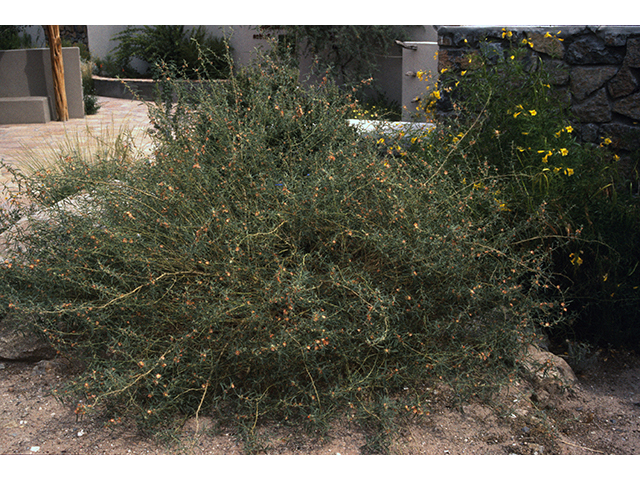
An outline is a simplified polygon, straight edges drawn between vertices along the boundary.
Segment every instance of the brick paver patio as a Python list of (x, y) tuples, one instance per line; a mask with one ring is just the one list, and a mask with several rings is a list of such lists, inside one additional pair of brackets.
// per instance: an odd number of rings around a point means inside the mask
[[(103, 97), (98, 97), (98, 103), (102, 106), (96, 115), (87, 116), (83, 119), (74, 119), (64, 122), (53, 121), (45, 124), (32, 124), (0, 125), (0, 158), (9, 165), (19, 168), (28, 158), (41, 153), (45, 154), (64, 142), (66, 138), (75, 140), (76, 138), (83, 142), (91, 141), (91, 137), (106, 134), (108, 138), (110, 132), (112, 137), (119, 132), (121, 128), (129, 129), (135, 142), (139, 147), (144, 148), (151, 144), (151, 140), (147, 133), (150, 126), (147, 107), (140, 101)], [(5, 184), (11, 180), (11, 175), (4, 169), (0, 169), (0, 183)]]

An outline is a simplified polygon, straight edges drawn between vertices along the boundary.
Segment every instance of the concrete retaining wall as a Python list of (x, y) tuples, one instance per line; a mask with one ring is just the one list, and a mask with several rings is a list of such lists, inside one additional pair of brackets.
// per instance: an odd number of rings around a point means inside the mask
[(155, 99), (157, 89), (155, 81), (150, 79), (117, 79), (97, 76), (93, 76), (93, 82), (95, 94), (99, 96), (128, 99), (141, 99), (151, 101)]

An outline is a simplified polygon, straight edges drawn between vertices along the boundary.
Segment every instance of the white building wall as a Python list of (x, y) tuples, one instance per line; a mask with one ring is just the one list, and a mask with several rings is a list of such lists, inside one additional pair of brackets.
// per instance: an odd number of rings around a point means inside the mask
[(89, 47), (92, 57), (103, 59), (117, 46), (117, 42), (111, 40), (112, 37), (124, 30), (128, 26), (124, 25), (87, 25), (87, 31)]

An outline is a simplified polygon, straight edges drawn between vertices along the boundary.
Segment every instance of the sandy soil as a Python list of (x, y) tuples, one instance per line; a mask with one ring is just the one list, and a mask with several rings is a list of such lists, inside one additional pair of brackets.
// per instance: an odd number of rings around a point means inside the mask
[[(522, 382), (500, 396), (500, 409), (473, 403), (459, 409), (453, 408), (445, 394), (435, 401), (429, 415), (397, 425), (390, 446), (390, 453), (416, 455), (506, 455), (510, 454), (541, 455), (557, 454), (566, 455), (640, 455), (640, 356), (614, 351), (601, 354), (596, 366), (579, 378), (579, 384), (569, 391)], [(228, 455), (252, 453), (322, 455), (357, 455), (372, 452), (365, 447), (367, 437), (357, 424), (347, 419), (337, 422), (323, 438), (316, 438), (279, 426), (263, 427), (258, 436), (261, 440), (258, 446), (245, 446), (238, 435), (217, 425), (215, 419), (204, 417), (187, 421), (182, 430), (169, 440), (141, 436), (131, 422), (111, 423), (97, 415), (77, 416), (75, 404), (64, 404), (51, 395), (52, 390), (74, 374), (56, 360), (34, 364), (3, 361), (0, 365), (0, 455), (151, 455), (155, 454)]]

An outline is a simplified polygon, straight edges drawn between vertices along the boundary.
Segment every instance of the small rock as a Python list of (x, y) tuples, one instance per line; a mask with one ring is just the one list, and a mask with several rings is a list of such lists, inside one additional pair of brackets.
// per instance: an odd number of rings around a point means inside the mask
[(537, 444), (533, 443), (531, 443), (528, 445), (534, 455), (539, 455), (544, 454), (544, 446), (542, 445)]
[(0, 321), (0, 359), (28, 361), (36, 361), (44, 359), (49, 359), (55, 357), (55, 351), (43, 337), (31, 329), (32, 319), (17, 319), (13, 315), (9, 315)]
[(577, 377), (571, 368), (564, 359), (549, 352), (542, 350), (536, 346), (530, 345), (527, 351), (527, 355), (523, 362), (523, 366), (540, 381), (547, 380), (558, 382), (562, 387), (575, 385), (578, 381)]
[(204, 416), (197, 418), (197, 421), (195, 417), (188, 419), (185, 423), (183, 427), (183, 432), (185, 433), (192, 434), (201, 433), (212, 428), (214, 424), (213, 420), (211, 418)]
[(41, 360), (35, 364), (33, 370), (33, 374), (41, 376), (47, 374), (55, 373), (56, 367), (56, 362), (53, 360)]

